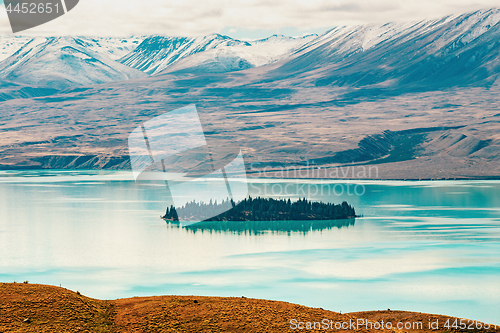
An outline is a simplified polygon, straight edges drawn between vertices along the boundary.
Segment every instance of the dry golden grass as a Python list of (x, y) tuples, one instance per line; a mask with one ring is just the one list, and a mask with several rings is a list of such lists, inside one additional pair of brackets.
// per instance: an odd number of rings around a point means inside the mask
[[(233, 298), (182, 296), (141, 297), (109, 301), (92, 299), (66, 289), (52, 286), (18, 283), (0, 284), (0, 332), (160, 332), (292, 332), (297, 331), (316, 332), (337, 331), (333, 329), (315, 329), (292, 330), (290, 320), (295, 319), (306, 327), (307, 323), (322, 322), (325, 318), (332, 323), (341, 322), (355, 322), (359, 319), (367, 320), (371, 322), (390, 321), (394, 323), (418, 321), (423, 322), (423, 330), (371, 330), (361, 326), (359, 330), (337, 330), (343, 332), (443, 332), (442, 326), (450, 317), (398, 311), (379, 311), (344, 314), (282, 302), (243, 298)], [(433, 321), (440, 319), (441, 330), (430, 330), (426, 327), (429, 319)], [(499, 329), (491, 329), (487, 332), (499, 332)]]
[(43, 285), (36, 285), (21, 283), (0, 284), (0, 332), (110, 332), (114, 325), (114, 306), (113, 302), (92, 299), (62, 288)]

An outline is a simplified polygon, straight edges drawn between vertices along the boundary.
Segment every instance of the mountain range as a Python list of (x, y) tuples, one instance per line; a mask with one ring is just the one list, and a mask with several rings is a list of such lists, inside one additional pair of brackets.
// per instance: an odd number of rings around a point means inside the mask
[(76, 85), (87, 85), (140, 78), (148, 75), (140, 71), (126, 66), (92, 50), (92, 46), (78, 38), (69, 38), (56, 37), (52, 38), (35, 38), (31, 40), (15, 53), (0, 63), (0, 71), (3, 80), (39, 86), (47, 86), (55, 88), (63, 88)]
[[(197, 38), (157, 36), (123, 38), (57, 37), (28, 40), (4, 38), (5, 52), (14, 52), (0, 63), (0, 129), (4, 135), (0, 140), (0, 164), (5, 168), (89, 168), (128, 169), (127, 135), (143, 122), (163, 113), (193, 103), (197, 105), (208, 142), (215, 155), (223, 159), (236, 147), (241, 148), (253, 174), (294, 177), (296, 168), (305, 168), (307, 176), (315, 177), (313, 170), (333, 170), (340, 167), (376, 166), (379, 172), (368, 178), (485, 178), (500, 177), (500, 106), (498, 102), (500, 65), (500, 9), (492, 9), (418, 22), (377, 24), (335, 28), (321, 35), (292, 38), (277, 36), (255, 41), (243, 41), (216, 34)], [(187, 170), (196, 168), (197, 159), (184, 159), (181, 167)]]
[(196, 38), (160, 36), (135, 37), (123, 38), (71, 37), (30, 38), (20, 37), (3, 38), (3, 60), (0, 64), (0, 79), (16, 83), (62, 88), (127, 80), (156, 74), (169, 69), (175, 63), (177, 70), (209, 72), (227, 72), (265, 65), (285, 56), (293, 49), (316, 37), (315, 35), (298, 38), (292, 38), (275, 35), (267, 39), (248, 42), (239, 41), (223, 35), (215, 34)]
[(427, 90), (460, 85), (488, 85), (495, 81), (500, 69), (499, 51), (500, 47), (500, 11), (495, 9), (467, 14), (456, 17), (447, 17), (440, 19), (406, 23), (335, 28), (302, 48), (294, 59), (281, 66), (277, 72), (285, 75), (307, 73), (316, 86), (333, 85), (337, 86), (372, 87), (410, 87)]

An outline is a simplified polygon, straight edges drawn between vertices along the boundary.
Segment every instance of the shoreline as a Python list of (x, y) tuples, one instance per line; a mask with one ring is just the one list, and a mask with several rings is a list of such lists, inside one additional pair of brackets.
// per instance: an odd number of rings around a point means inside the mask
[(0, 331), (17, 332), (34, 331), (61, 331), (84, 332), (88, 331), (109, 332), (135, 332), (139, 331), (152, 332), (223, 332), (294, 332), (298, 331), (317, 332), (333, 331), (352, 332), (393, 332), (397, 331), (414, 332), (459, 332), (461, 323), (472, 327), (467, 332), (500, 332), (500, 327), (471, 320), (447, 316), (387, 309), (382, 311), (370, 311), (341, 313), (284, 302), (249, 298), (245, 297), (166, 296), (137, 297), (112, 300), (97, 300), (64, 288), (47, 285), (24, 283), (0, 283), (0, 307), (2, 314), (0, 321)]
[[(427, 182), (438, 181), (500, 181), (500, 176), (475, 176), (453, 177), (429, 178), (418, 178), (414, 177), (398, 178), (351, 178), (347, 177), (335, 178), (325, 178), (303, 177), (299, 178), (295, 177), (274, 177), (270, 176), (264, 177), (253, 177), (252, 173), (248, 173), (247, 178), (250, 182), (253, 180), (259, 181), (260, 180), (287, 181), (314, 181), (349, 182), (354, 181), (359, 182), (368, 181), (366, 182), (387, 181)], [(125, 173), (130, 172), (132, 175), (132, 170), (122, 169), (85, 169), (43, 168), (27, 166), (11, 167), (13, 166), (5, 167), (0, 164), (0, 172), (7, 172), (11, 171), (14, 172), (96, 172), (119, 173)]]

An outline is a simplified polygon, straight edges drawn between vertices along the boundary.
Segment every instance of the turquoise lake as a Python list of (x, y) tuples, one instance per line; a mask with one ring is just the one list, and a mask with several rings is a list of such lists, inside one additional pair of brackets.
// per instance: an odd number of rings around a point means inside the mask
[[(129, 172), (66, 171), (2, 171), (0, 175), (0, 280), (60, 285), (94, 298), (105, 299), (164, 294), (250, 297), (285, 301), (342, 312), (382, 309), (394, 309), (450, 315), (500, 324), (500, 181), (372, 181), (250, 180), (250, 195), (299, 198), (305, 185), (309, 199), (338, 203), (347, 200), (362, 217), (349, 221), (288, 226), (284, 224), (248, 224), (234, 230), (218, 229), (212, 226), (181, 226), (167, 223), (159, 218), (169, 203), (164, 186), (136, 184)], [(198, 191), (211, 191), (210, 183), (191, 183)], [(276, 193), (272, 187), (287, 188), (287, 193)]]

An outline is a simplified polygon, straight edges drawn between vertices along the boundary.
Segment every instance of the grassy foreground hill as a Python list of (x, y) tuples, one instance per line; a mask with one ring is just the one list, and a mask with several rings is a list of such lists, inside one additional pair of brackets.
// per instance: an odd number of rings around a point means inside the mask
[[(499, 328), (464, 330), (442, 327), (448, 321), (451, 325), (456, 318), (434, 315), (390, 310), (342, 314), (317, 308), (312, 308), (283, 302), (253, 299), (242, 297), (226, 298), (222, 297), (170, 296), (142, 297), (113, 300), (97, 300), (60, 287), (22, 283), (1, 283), (0, 288), (0, 332), (291, 332), (296, 331), (319, 332), (331, 331), (354, 332), (457, 332), (464, 331), (500, 332)], [(422, 328), (410, 329), (370, 329), (376, 322), (381, 323), (393, 322), (392, 324), (422, 322)], [(334, 326), (320, 328), (319, 325), (328, 325), (356, 323), (361, 322), (365, 323), (355, 329), (350, 328), (336, 330)], [(428, 322), (439, 321), (439, 330), (428, 329)], [(312, 328), (315, 322), (318, 329), (306, 329), (310, 324)]]

